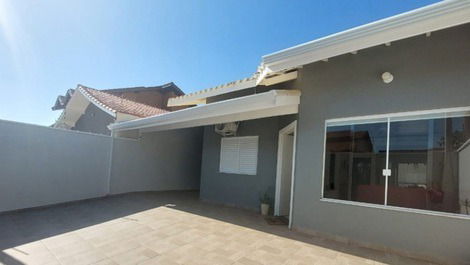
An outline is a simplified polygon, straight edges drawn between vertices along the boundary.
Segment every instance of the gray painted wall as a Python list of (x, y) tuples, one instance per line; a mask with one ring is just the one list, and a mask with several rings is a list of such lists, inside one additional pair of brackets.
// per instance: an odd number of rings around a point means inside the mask
[[(6, 121), (0, 121), (0, 212), (105, 196), (110, 192), (111, 194), (139, 191), (198, 189), (200, 173), (202, 128), (191, 129), (145, 134), (140, 140), (116, 139), (107, 136)], [(110, 171), (110, 155), (113, 149), (112, 171)]]
[(277, 157), (277, 143), (279, 130), (287, 125), (296, 118), (295, 114), (286, 116), (244, 121), (241, 122), (237, 135), (240, 136), (259, 136), (258, 164), (257, 175), (243, 175), (237, 174), (219, 173), (220, 151), (220, 146), (221, 136), (214, 132), (214, 126), (205, 126), (204, 131), (203, 150), (201, 176), (201, 186), (200, 195), (201, 199), (239, 207), (259, 210), (259, 199), (267, 190), (272, 198), (274, 198)]
[(110, 130), (106, 127), (110, 124), (114, 122), (115, 118), (110, 115), (97, 107), (93, 104), (89, 104), (82, 116), (78, 119), (75, 125), (72, 130), (95, 133), (100, 134), (110, 135)]
[(144, 134), (140, 140), (115, 139), (114, 142), (112, 172), (111, 189), (112, 194), (134, 191), (180, 190), (199, 190), (201, 165), (202, 143), (202, 137), (203, 127), (199, 128), (184, 129)]
[[(331, 203), (320, 201), (322, 185), (324, 126), (326, 119), (429, 109), (470, 106), (470, 24), (461, 27), (432, 33), (430, 39), (423, 36), (392, 43), (391, 47), (381, 46), (361, 51), (356, 55), (350, 54), (332, 58), (327, 62), (321, 62), (309, 65), (302, 69), (298, 80), (302, 91), (299, 116), (294, 207), (294, 227), (344, 237), (358, 241), (433, 257), (461, 259), (470, 264), (470, 219), (444, 217)], [(388, 85), (383, 83), (379, 75), (385, 71), (390, 71), (396, 79)]]
[(95, 197), (104, 196), (107, 191), (107, 184), (110, 137), (96, 135), (6, 121), (0, 121), (0, 212), (17, 209), (40, 206)]

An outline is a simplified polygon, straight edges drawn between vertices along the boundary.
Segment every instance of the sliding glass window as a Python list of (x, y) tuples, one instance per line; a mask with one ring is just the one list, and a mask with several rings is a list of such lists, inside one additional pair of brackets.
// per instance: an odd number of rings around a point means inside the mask
[(327, 122), (326, 134), (323, 197), (326, 198), (377, 204), (468, 215), (470, 210), (470, 113), (466, 112), (443, 113), (409, 116), (392, 116), (377, 120), (362, 120), (334, 122)]

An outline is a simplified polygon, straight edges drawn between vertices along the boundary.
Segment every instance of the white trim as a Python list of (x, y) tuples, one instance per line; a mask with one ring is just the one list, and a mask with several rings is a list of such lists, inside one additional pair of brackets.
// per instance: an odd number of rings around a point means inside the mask
[[(432, 109), (417, 111), (411, 111), (399, 112), (384, 114), (379, 114), (358, 116), (354, 116), (341, 118), (337, 118), (329, 119), (325, 120), (326, 125), (333, 123), (351, 122), (357, 122), (365, 120), (376, 120), (383, 119), (385, 123), (386, 121), (385, 119), (389, 118), (391, 119), (400, 117), (411, 116), (427, 115), (438, 114), (443, 114), (455, 112), (470, 112), (470, 106), (465, 107), (443, 108), (436, 109)], [(451, 115), (449, 116), (441, 116), (444, 117), (455, 117)]]
[(462, 151), (462, 150), (467, 148), (470, 144), (470, 139), (469, 139), (459, 147), (456, 151), (458, 153)]
[(353, 124), (362, 121), (369, 123), (374, 122), (387, 122), (388, 117), (389, 119), (400, 117), (424, 115), (432, 115), (446, 113), (470, 112), (470, 107), (455, 107), (453, 108), (448, 108), (432, 109), (417, 111), (398, 112), (385, 114), (380, 114), (346, 117), (340, 118), (326, 119), (324, 123), (323, 146), (323, 155), (322, 176), (322, 180), (321, 195), (320, 199), (324, 198), (324, 187), (326, 154), (326, 140), (327, 128), (330, 124), (330, 126), (339, 126), (343, 124)]
[(323, 151), (322, 173), (321, 186), (320, 199), (324, 198), (324, 188), (325, 182), (324, 184), (325, 176), (325, 172), (326, 154), (326, 145), (327, 127), (327, 123), (326, 120), (324, 124), (323, 141), (323, 148), (322, 153)]
[(266, 76), (263, 80), (262, 78), (261, 83), (258, 84), (261, 85), (270, 86), (272, 85), (289, 81), (297, 79), (298, 75), (298, 71), (296, 70), (286, 73), (282, 73), (278, 75), (270, 76)]
[(334, 34), (302, 44), (270, 54), (263, 56), (262, 63), (260, 68), (267, 72), (275, 72), (322, 60), (340, 55), (399, 40), (463, 24), (470, 22), (470, 1), (454, 0), (444, 1), (390, 17)]
[(249, 88), (256, 87), (256, 78), (252, 77), (248, 77), (250, 78), (243, 79), (219, 86), (203, 90), (197, 91), (193, 93), (171, 98), (168, 101), (167, 105), (171, 107), (174, 106), (180, 106), (200, 104), (206, 104), (206, 98), (237, 91)]
[[(269, 76), (262, 74), (260, 75), (257, 73), (250, 77), (240, 80), (235, 81), (215, 87), (198, 91), (188, 94), (176, 97), (170, 98), (167, 104), (169, 106), (181, 106), (202, 104), (206, 104), (207, 98), (229, 93), (259, 86), (269, 86), (293, 80), (297, 79), (298, 75), (298, 71), (295, 69), (289, 69), (289, 70), (282, 72)], [(269, 72), (264, 72), (267, 74)]]
[(390, 151), (389, 149), (390, 147), (390, 118), (388, 118), (387, 121), (387, 129), (386, 148), (386, 156), (385, 175), (385, 181), (384, 200), (384, 205), (387, 205), (388, 203), (388, 182), (390, 175), (389, 161), (390, 157), (389, 155)]
[(111, 183), (112, 173), (113, 161), (114, 143), (115, 138), (114, 135), (111, 135), (110, 144), (110, 151), (108, 167), (108, 171), (107, 188), (107, 195), (110, 195), (111, 193)]
[(297, 119), (279, 131), (278, 144), (277, 166), (276, 177), (275, 203), (274, 209), (275, 215), (279, 215), (280, 201), (281, 186), (282, 164), (282, 160), (284, 140), (284, 136), (290, 133), (294, 134), (293, 144), (292, 159), (291, 184), (290, 198), (289, 207), (289, 225), (288, 223), (289, 230), (292, 226), (293, 210), (294, 188), (295, 178), (295, 161), (296, 155), (297, 123)]
[[(329, 124), (334, 123), (334, 126), (339, 123), (345, 123), (350, 120), (354, 123), (362, 120), (366, 121), (382, 119), (380, 122), (385, 122), (382, 120), (387, 119), (387, 162), (386, 168), (388, 169), (389, 132), (390, 128), (390, 123), (395, 121), (391, 118), (405, 117), (409, 116), (412, 117), (420, 115), (427, 115), (446, 114), (438, 117), (455, 117), (459, 115), (452, 115), (452, 113), (470, 112), (470, 107), (457, 107), (453, 108), (446, 108), (417, 111), (400, 112), (396, 113), (372, 115), (358, 116), (347, 118), (338, 118), (325, 120), (324, 127), (324, 135), (323, 154), (322, 177), (321, 196), (319, 201), (338, 203), (342, 204), (360, 206), (405, 212), (409, 212), (421, 214), (425, 214), (446, 217), (452, 217), (470, 220), (470, 215), (441, 212), (411, 208), (400, 207), (381, 204), (376, 204), (361, 202), (327, 198), (324, 197), (325, 166), (326, 156), (326, 146), (327, 128)], [(385, 189), (385, 195), (389, 192)], [(388, 184), (388, 179), (386, 179), (386, 184)]]
[(108, 126), (112, 131), (121, 131), (126, 130), (139, 129), (145, 132), (167, 130), (181, 128), (185, 128), (229, 122), (269, 117), (282, 115), (298, 113), (298, 106), (300, 102), (300, 91), (296, 90), (272, 90), (267, 92), (227, 100), (180, 110), (159, 115), (125, 122), (115, 123)]
[(116, 118), (116, 112), (107, 107), (96, 99), (96, 98), (91, 95), (80, 86), (79, 85), (77, 90), (86, 98), (92, 103), (100, 109), (104, 111), (106, 113), (110, 115), (115, 118)]
[(427, 210), (411, 208), (407, 208), (403, 207), (386, 205), (369, 203), (353, 201), (341, 200), (339, 199), (323, 198), (319, 201), (324, 202), (333, 203), (347, 205), (351, 205), (355, 206), (372, 208), (379, 209), (410, 213), (418, 214), (422, 214), (436, 216), (440, 217), (455, 218), (467, 220), (470, 220), (470, 215), (451, 213), (442, 212)]

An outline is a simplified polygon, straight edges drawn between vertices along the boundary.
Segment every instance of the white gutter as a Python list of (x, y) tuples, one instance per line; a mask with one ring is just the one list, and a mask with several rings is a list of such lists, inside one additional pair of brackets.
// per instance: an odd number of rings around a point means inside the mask
[(280, 71), (323, 60), (336, 56), (383, 44), (463, 24), (470, 22), (470, 0), (447, 0), (384, 19), (315, 40), (270, 54), (263, 56), (260, 68), (267, 74)]
[(150, 117), (112, 124), (107, 127), (113, 132), (139, 129), (143, 132), (150, 131), (157, 131), (173, 129), (194, 127), (227, 122), (253, 119), (298, 113), (297, 112), (300, 101), (300, 91), (296, 90), (273, 90), (266, 92), (227, 100), (180, 110)]

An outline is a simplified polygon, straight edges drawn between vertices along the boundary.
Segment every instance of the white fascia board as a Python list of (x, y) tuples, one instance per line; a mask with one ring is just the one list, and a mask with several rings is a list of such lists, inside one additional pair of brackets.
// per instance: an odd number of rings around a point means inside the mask
[(91, 95), (85, 91), (85, 90), (80, 87), (79, 87), (75, 90), (78, 91), (87, 99), (93, 104), (97, 107), (102, 110), (106, 113), (110, 115), (114, 118), (116, 118), (116, 112), (103, 104), (97, 100)]
[(168, 101), (168, 106), (172, 107), (175, 106), (181, 106), (199, 104), (206, 104), (206, 98), (237, 91), (257, 86), (255, 78), (248, 78), (241, 80), (218, 87), (197, 91), (193, 93), (188, 94), (177, 97), (171, 98)]
[(263, 56), (261, 68), (268, 69), (268, 72), (276, 72), (295, 67), (327, 59), (332, 57), (391, 42), (463, 24), (470, 22), (470, 0), (448, 0), (384, 19), (325, 37), (267, 55)]
[(246, 96), (194, 107), (154, 116), (120, 123), (116, 123), (109, 125), (110, 130), (117, 131), (139, 129), (146, 129), (154, 131), (172, 128), (185, 128), (226, 122), (229, 120), (242, 120), (283, 115), (297, 113), (300, 100), (300, 91), (296, 90), (272, 90), (267, 92), (263, 93)]
[(116, 122), (121, 122), (130, 120), (139, 119), (140, 117), (133, 115), (125, 113), (117, 112), (116, 115)]
[(298, 105), (289, 105), (287, 106), (276, 107), (253, 111), (242, 113), (235, 113), (208, 118), (195, 119), (188, 122), (178, 122), (161, 125), (162, 124), (152, 127), (148, 127), (139, 130), (143, 133), (159, 131), (196, 127), (224, 123), (233, 122), (250, 120), (283, 115), (294, 114), (298, 113)]
[(290, 72), (286, 73), (282, 73), (278, 75), (272, 76), (270, 77), (268, 76), (263, 79), (260, 84), (261, 85), (269, 86), (272, 85), (289, 81), (297, 79), (298, 75), (298, 71), (297, 70)]
[(79, 93), (74, 93), (63, 111), (63, 113), (60, 118), (62, 123), (63, 123), (72, 128), (78, 120), (83, 114), (90, 103), (90, 102), (83, 94)]

